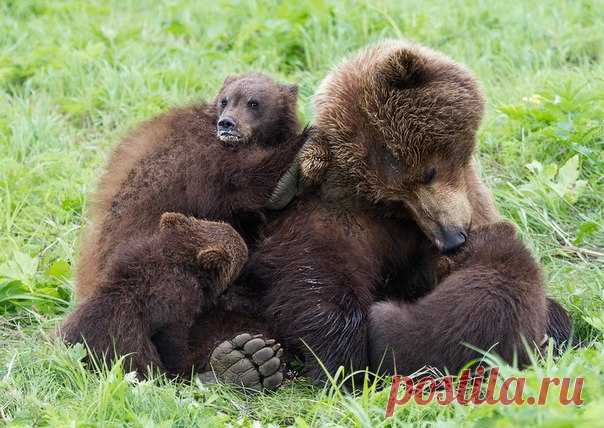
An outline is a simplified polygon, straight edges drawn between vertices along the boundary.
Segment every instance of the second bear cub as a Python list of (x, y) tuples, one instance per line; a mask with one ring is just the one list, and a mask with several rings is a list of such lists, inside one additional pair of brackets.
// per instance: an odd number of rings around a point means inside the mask
[(547, 309), (541, 272), (537, 263), (527, 248), (516, 235), (515, 227), (510, 223), (502, 221), (472, 229), (469, 234), (468, 242), (455, 253), (447, 257), (449, 264), (449, 271), (433, 292), (416, 302), (388, 301), (374, 304), (371, 310), (369, 339), (370, 343), (371, 367), (386, 373), (400, 373), (409, 374), (426, 366), (446, 368), (452, 373), (458, 373), (469, 361), (481, 359), (482, 354), (471, 346), (493, 346), (480, 351), (495, 351), (506, 361), (511, 362), (516, 354), (520, 365), (526, 365), (530, 362), (526, 346), (543, 344), (547, 340), (545, 322)]

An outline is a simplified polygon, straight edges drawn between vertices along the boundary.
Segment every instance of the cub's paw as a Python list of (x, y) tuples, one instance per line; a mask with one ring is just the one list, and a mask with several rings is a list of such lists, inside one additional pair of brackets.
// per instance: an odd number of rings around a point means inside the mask
[(253, 335), (245, 333), (221, 343), (215, 348), (210, 357), (210, 365), (219, 380), (228, 383), (239, 385), (257, 391), (277, 389), (282, 384), (284, 367), (281, 361), (283, 351), (280, 345), (273, 340), (267, 340), (261, 335)]
[(322, 182), (324, 176), (330, 164), (330, 153), (328, 148), (327, 139), (316, 129), (311, 128), (304, 132), (307, 138), (300, 150), (296, 158), (290, 167), (278, 181), (267, 203), (266, 208), (273, 210), (280, 210), (284, 208), (298, 195), (307, 187), (318, 185)]

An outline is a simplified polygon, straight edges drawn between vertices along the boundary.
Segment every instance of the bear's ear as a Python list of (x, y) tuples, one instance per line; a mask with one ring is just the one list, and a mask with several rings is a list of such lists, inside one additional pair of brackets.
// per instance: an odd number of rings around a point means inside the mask
[(169, 233), (179, 232), (180, 233), (188, 233), (191, 227), (191, 219), (184, 214), (171, 212), (167, 212), (161, 215), (159, 227), (160, 232), (164, 233), (168, 232)]
[(398, 49), (387, 57), (382, 64), (380, 71), (381, 77), (391, 86), (397, 89), (409, 89), (418, 87), (424, 84), (429, 78), (425, 60), (409, 49)]
[(515, 225), (511, 222), (506, 220), (500, 221), (487, 226), (490, 230), (490, 231), (494, 236), (499, 237), (503, 239), (510, 238), (517, 238), (517, 229)]
[(286, 84), (282, 86), (284, 90), (284, 91), (294, 99), (296, 99), (298, 95), (298, 85), (294, 84)]
[(228, 75), (225, 79), (223, 83), (223, 87), (225, 87), (227, 86), (236, 80), (239, 77), (236, 75)]

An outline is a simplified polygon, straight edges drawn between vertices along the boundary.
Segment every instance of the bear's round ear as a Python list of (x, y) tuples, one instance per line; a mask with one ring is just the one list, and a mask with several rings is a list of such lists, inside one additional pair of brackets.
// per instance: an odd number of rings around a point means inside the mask
[(397, 89), (408, 89), (420, 86), (428, 80), (428, 72), (424, 62), (425, 60), (409, 49), (398, 49), (387, 57), (380, 68), (381, 76), (388, 84)]
[(297, 98), (298, 94), (298, 85), (294, 84), (284, 84), (286, 85), (282, 85), (286, 93), (290, 95), (293, 98)]
[(236, 80), (238, 76), (236, 75), (228, 75), (225, 79), (223, 83), (223, 87), (225, 87), (230, 84)]
[(190, 229), (191, 219), (185, 215), (180, 213), (171, 212), (167, 212), (162, 214), (160, 221), (159, 228), (161, 233), (172, 232), (186, 232)]

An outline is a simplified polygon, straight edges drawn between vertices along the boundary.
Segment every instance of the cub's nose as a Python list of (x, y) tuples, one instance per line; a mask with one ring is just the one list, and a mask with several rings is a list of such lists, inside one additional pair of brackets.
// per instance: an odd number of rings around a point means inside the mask
[(444, 228), (442, 231), (442, 236), (443, 240), (442, 247), (441, 251), (446, 254), (454, 251), (460, 247), (465, 243), (467, 239), (467, 235), (465, 231), (459, 228)]
[(235, 122), (232, 118), (226, 117), (219, 119), (218, 125), (221, 130), (232, 130), (235, 126)]

